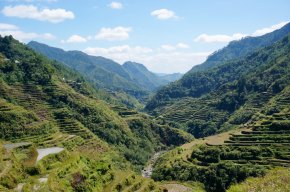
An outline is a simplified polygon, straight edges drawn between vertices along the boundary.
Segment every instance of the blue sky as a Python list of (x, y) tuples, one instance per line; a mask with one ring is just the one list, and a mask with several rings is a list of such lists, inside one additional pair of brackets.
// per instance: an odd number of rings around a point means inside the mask
[(104, 0), (0, 0), (0, 35), (12, 34), (16, 38), (25, 43), (34, 40), (67, 50), (80, 50), (92, 55), (98, 55), (110, 58), (120, 63), (129, 60), (145, 64), (151, 71), (167, 73), (180, 72), (184, 73), (195, 65), (203, 62), (210, 53), (225, 46), (229, 41), (239, 39), (246, 36), (258, 36), (279, 28), (290, 21), (290, 0), (284, 0), (165, 0), (118, 0), (114, 1)]

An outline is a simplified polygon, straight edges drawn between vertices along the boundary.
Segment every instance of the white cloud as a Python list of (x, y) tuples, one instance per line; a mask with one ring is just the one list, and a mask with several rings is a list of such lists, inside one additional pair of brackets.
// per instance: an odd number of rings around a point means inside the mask
[(167, 44), (166, 45), (162, 45), (161, 48), (167, 51), (172, 51), (176, 49), (175, 46), (174, 46)]
[(67, 19), (74, 19), (74, 15), (73, 12), (65, 10), (66, 9), (47, 9), (47, 8), (40, 10), (36, 6), (32, 5), (19, 5), (15, 6), (6, 6), (2, 9), (2, 13), (6, 16), (11, 17), (25, 18), (34, 19), (41, 21), (48, 21), (54, 23), (58, 23), (63, 21)]
[(124, 62), (133, 59), (131, 58), (139, 57), (145, 54), (151, 53), (153, 50), (149, 48), (140, 46), (132, 46), (134, 47), (127, 45), (121, 45), (119, 46), (114, 46), (109, 48), (93, 47), (89, 47), (84, 50), (87, 54), (112, 58), (120, 62)]
[(224, 43), (229, 42), (234, 40), (238, 40), (242, 38), (247, 36), (246, 34), (236, 33), (237, 34), (229, 35), (221, 35), (223, 34), (214, 35), (202, 34), (198, 36), (198, 37), (194, 39), (195, 42), (199, 42), (212, 43), (218, 42), (220, 43)]
[(190, 46), (184, 43), (178, 43), (177, 46), (177, 48), (186, 49), (190, 48)]
[(108, 6), (113, 9), (122, 9), (123, 7), (123, 5), (119, 2), (111, 2)]
[(56, 38), (53, 34), (49, 33), (44, 33), (46, 34), (40, 34), (39, 36), (39, 33), (37, 38), (48, 39), (46, 40), (51, 40)]
[(171, 73), (175, 72), (179, 72), (184, 73), (190, 70), (193, 66), (201, 63), (205, 61), (206, 59), (212, 52), (185, 52), (176, 51), (172, 52), (161, 52), (154, 55), (152, 55), (142, 61), (150, 70), (158, 72)]
[(27, 40), (42, 39), (50, 40), (55, 38), (56, 37), (49, 33), (40, 34), (31, 32), (25, 32), (18, 30), (7, 30), (5, 31), (0, 31), (0, 35), (2, 36), (6, 36), (11, 35), (16, 39), (20, 40), (21, 41)]
[(31, 32), (24, 32), (19, 29), (20, 28), (16, 26), (11, 24), (4, 23), (0, 23), (0, 34), (1, 36), (5, 36), (12, 35), (14, 38), (19, 40), (22, 41), (28, 40), (41, 39), (51, 40), (56, 38), (55, 36), (50, 33), (46, 33), (42, 34)]
[(0, 30), (16, 30), (19, 28), (17, 26), (10, 24), (4, 23), (0, 23)]
[(70, 36), (67, 40), (63, 40), (60, 42), (65, 43), (83, 43), (87, 42), (87, 39), (86, 38), (79, 35), (74, 35)]
[[(194, 41), (196, 42), (215, 43), (226, 43), (235, 40), (239, 40), (247, 36), (249, 36), (248, 34), (236, 33), (237, 34), (229, 35), (220, 34), (214, 35), (202, 34), (195, 38)], [(275, 30), (279, 29), (288, 23), (289, 21), (287, 22), (281, 22), (277, 24), (267, 28), (259, 29), (249, 35), (251, 36), (260, 36), (274, 31)]]
[(172, 11), (167, 9), (158, 9), (160, 10), (155, 10), (151, 12), (151, 16), (155, 16), (157, 18), (161, 20), (166, 20), (168, 19), (177, 18), (176, 14)]
[(126, 27), (118, 26), (120, 27), (110, 28), (102, 28), (99, 32), (95, 37), (98, 40), (106, 40), (110, 41), (119, 40), (125, 40), (129, 38), (129, 32), (133, 31), (132, 30), (130, 27)]
[(120, 63), (124, 63), (126, 61), (133, 61), (138, 62), (143, 64), (151, 70), (154, 71), (161, 71), (166, 73), (179, 72), (183, 73), (191, 69), (194, 65), (202, 63), (207, 57), (212, 52), (205, 52), (197, 53), (187, 52), (171, 51), (169, 52), (162, 49), (152, 49), (147, 47), (137, 46), (122, 45), (120, 46), (116, 46), (107, 48), (97, 47), (89, 47), (84, 50), (87, 54), (98, 56), (103, 56), (114, 60)]
[(175, 45), (166, 44), (161, 46), (162, 49), (166, 51), (173, 51), (177, 49), (188, 49), (189, 47), (190, 46), (184, 43), (179, 43)]
[(252, 35), (253, 36), (260, 36), (274, 31), (275, 30), (279, 29), (288, 23), (289, 21), (285, 22), (281, 22), (275, 25), (273, 25), (270, 27), (256, 30)]

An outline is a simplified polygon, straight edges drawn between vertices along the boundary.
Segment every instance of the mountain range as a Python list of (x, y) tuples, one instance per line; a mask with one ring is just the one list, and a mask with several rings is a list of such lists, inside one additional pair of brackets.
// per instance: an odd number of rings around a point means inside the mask
[(161, 76), (149, 71), (144, 65), (138, 63), (132, 62), (126, 62), (122, 65), (117, 63), (112, 60), (102, 57), (91, 56), (79, 51), (66, 51), (33, 41), (32, 41), (27, 45), (32, 48), (36, 51), (46, 56), (51, 59), (55, 60), (64, 64), (81, 73), (98, 88), (101, 88), (112, 91), (122, 91), (128, 94), (137, 98), (142, 101), (152, 92), (161, 86), (165, 85), (180, 78), (182, 75), (177, 73), (173, 75), (167, 74)]

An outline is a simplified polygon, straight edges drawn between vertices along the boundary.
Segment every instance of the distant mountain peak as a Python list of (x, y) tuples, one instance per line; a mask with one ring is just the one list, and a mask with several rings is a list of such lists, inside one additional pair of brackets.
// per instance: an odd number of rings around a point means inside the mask
[(78, 71), (84, 75), (98, 87), (113, 91), (123, 91), (129, 94), (138, 97), (135, 95), (142, 95), (146, 97), (145, 95), (161, 86), (165, 85), (180, 78), (182, 76), (174, 76), (170, 78), (166, 77), (158, 77), (155, 73), (151, 72), (142, 64), (135, 62), (131, 61), (127, 61), (122, 65), (110, 59), (100, 56), (92, 56), (80, 51), (65, 51), (59, 48), (52, 47), (42, 43), (39, 43), (35, 41), (32, 41), (27, 45), (36, 51), (43, 54), (48, 57), (64, 64)]

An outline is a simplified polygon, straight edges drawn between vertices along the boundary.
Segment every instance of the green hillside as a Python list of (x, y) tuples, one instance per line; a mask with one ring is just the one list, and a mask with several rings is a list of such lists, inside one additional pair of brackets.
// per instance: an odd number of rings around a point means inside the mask
[(289, 168), (280, 168), (272, 170), (263, 177), (255, 178), (250, 178), (248, 179), (244, 182), (240, 184), (232, 186), (228, 191), (229, 192), (240, 192), (249, 191), (258, 192), (263, 191), (267, 192), (278, 191), (289, 191), (290, 189), (290, 176), (289, 172), (290, 172)]
[(122, 91), (131, 95), (141, 100), (145, 98), (147, 94), (148, 94), (146, 90), (142, 88), (132, 80), (132, 78), (125, 69), (123, 69), (121, 65), (111, 60), (102, 57), (98, 57), (90, 56), (82, 52), (78, 51), (65, 51), (61, 49), (47, 46), (47, 45), (33, 41), (28, 44), (28, 46), (51, 59), (55, 60), (64, 64), (75, 70), (80, 72), (82, 74), (98, 88), (103, 88), (112, 91)]
[[(256, 183), (236, 185), (236, 184), (243, 181), (249, 177), (259, 177), (263, 176), (270, 170), (276, 167), (290, 167), (290, 110), (290, 85), (283, 91), (269, 101), (269, 102), (261, 111), (254, 116), (250, 123), (241, 127), (236, 129), (236, 133), (229, 133), (229, 137), (220, 142), (220, 138), (223, 138), (222, 134), (195, 141), (190, 145), (184, 145), (168, 152), (159, 159), (153, 173), (154, 180), (167, 180), (165, 181), (177, 180), (185, 182), (200, 182), (204, 184), (206, 191), (225, 191), (233, 184), (229, 191), (259, 191), (263, 186), (266, 187), (265, 191), (271, 191), (275, 185), (275, 189), (286, 189), (290, 187), (287, 181), (271, 181), (271, 188), (267, 188), (264, 179), (254, 179)], [(289, 175), (289, 169), (283, 169), (280, 174)], [(268, 106), (275, 106), (277, 110), (274, 113)], [(269, 177), (274, 178), (274, 176), (265, 175), (269, 182)], [(270, 175), (274, 171), (270, 171)]]
[(160, 86), (168, 84), (168, 83), (172, 81), (168, 81), (157, 75), (151, 72), (143, 65), (138, 63), (132, 62), (125, 62), (122, 66), (131, 76), (135, 82), (136, 82), (143, 87), (144, 87), (148, 90), (154, 91), (152, 90), (154, 90)]
[(160, 87), (180, 78), (182, 76), (170, 74), (162, 76), (157, 75), (149, 71), (144, 65), (133, 62), (126, 62), (122, 65), (119, 64), (107, 58), (91, 56), (79, 51), (65, 51), (61, 49), (52, 47), (33, 41), (32, 41), (27, 45), (36, 51), (52, 59), (62, 63), (79, 72), (83, 75), (99, 89), (101, 88), (110, 92), (113, 92), (119, 99), (123, 99), (125, 103), (129, 103), (129, 106), (133, 106), (136, 107), (136, 102), (132, 103), (134, 97), (143, 103), (147, 100), (148, 94)]
[[(121, 189), (129, 190), (142, 188), (146, 191), (158, 188), (154, 182), (143, 178), (130, 170), (140, 170), (155, 151), (184, 143), (191, 140), (191, 136), (184, 132), (173, 128), (164, 123), (160, 124), (149, 116), (117, 104), (118, 102), (102, 91), (96, 90), (78, 74), (59, 63), (50, 60), (36, 53), (25, 45), (15, 40), (10, 36), (0, 37), (0, 143), (1, 148), (0, 165), (0, 190), (6, 190), (20, 187), (25, 191), (30, 191), (35, 188), (40, 191), (109, 191)], [(46, 149), (53, 147), (60, 147), (64, 149), (59, 153), (45, 157), (41, 160), (37, 160), (40, 149)], [(130, 175), (130, 183), (122, 183)], [(120, 170), (126, 175), (120, 177)], [(102, 99), (107, 98), (107, 103)]]
[[(187, 74), (179, 81), (173, 83), (159, 91), (146, 106), (147, 110), (151, 111), (162, 119), (181, 124), (185, 129), (196, 137), (202, 137), (213, 134), (219, 131), (227, 130), (247, 122), (251, 119), (252, 115), (259, 111), (272, 98), (281, 92), (290, 82), (289, 76), (290, 70), (290, 58), (289, 35), (280, 41), (271, 46), (264, 48), (249, 55), (239, 60), (229, 61), (222, 65), (206, 71)], [(275, 111), (276, 109), (270, 109)]]

